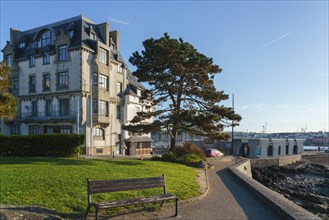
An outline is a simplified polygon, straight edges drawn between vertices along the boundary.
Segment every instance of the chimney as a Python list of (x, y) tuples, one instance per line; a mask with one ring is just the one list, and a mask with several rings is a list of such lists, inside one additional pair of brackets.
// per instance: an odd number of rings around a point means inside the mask
[(116, 48), (118, 52), (119, 50), (119, 32), (117, 31), (111, 31), (110, 34), (110, 36), (115, 44), (116, 44)]

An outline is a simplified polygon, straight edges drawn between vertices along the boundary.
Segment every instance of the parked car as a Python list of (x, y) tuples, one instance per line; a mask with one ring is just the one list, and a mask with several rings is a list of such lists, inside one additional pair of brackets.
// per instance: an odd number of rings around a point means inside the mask
[(221, 157), (225, 155), (220, 151), (216, 149), (208, 148), (210, 149), (206, 149), (205, 152), (206, 157)]

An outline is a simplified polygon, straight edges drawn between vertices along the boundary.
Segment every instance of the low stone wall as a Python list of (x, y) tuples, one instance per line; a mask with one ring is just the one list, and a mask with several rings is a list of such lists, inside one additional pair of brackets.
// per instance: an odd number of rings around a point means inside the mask
[(266, 167), (274, 165), (282, 166), (297, 162), (297, 161), (301, 160), (301, 155), (291, 155), (293, 156), (288, 156), (275, 158), (257, 159), (251, 159), (250, 162), (252, 167)]
[(329, 166), (329, 153), (324, 153), (320, 152), (322, 153), (306, 154), (302, 155), (302, 159), (304, 159), (310, 161), (310, 162), (320, 164)]
[(229, 167), (229, 171), (239, 180), (244, 184), (261, 200), (270, 207), (276, 211), (279, 216), (283, 219), (304, 220), (308, 220), (312, 219), (316, 220), (320, 220), (320, 218), (311, 213), (287, 199), (282, 195), (278, 193), (271, 190), (255, 180), (250, 176), (248, 174), (248, 168), (251, 164), (250, 160), (243, 160), (243, 161), (233, 166)]
[(251, 178), (252, 178), (252, 176), (251, 165), (250, 160), (245, 160), (238, 164), (239, 165), (235, 167), (236, 169), (245, 175)]

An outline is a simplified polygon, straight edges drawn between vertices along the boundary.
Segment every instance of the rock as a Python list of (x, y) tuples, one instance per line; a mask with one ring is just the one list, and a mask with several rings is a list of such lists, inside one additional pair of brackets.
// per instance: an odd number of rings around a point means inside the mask
[(269, 188), (283, 195), (290, 200), (310, 211), (322, 218), (329, 219), (329, 168), (325, 166), (302, 161), (300, 161), (283, 167), (276, 166), (272, 166), (264, 168), (252, 168), (252, 174), (253, 178)]

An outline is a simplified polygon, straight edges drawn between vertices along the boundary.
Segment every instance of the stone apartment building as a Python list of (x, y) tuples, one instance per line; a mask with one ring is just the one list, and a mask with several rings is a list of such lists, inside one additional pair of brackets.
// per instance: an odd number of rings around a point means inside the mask
[[(2, 126), (5, 134), (14, 135), (14, 134), (31, 135), (55, 133), (85, 133), (85, 144), (86, 154), (125, 154), (125, 143), (130, 135), (122, 130), (122, 125), (129, 122), (138, 109), (143, 110), (143, 104), (130, 100), (138, 98), (144, 87), (132, 76), (119, 51), (119, 31), (111, 31), (108, 22), (98, 24), (81, 15), (25, 31), (10, 28), (10, 39), (2, 50), (4, 59), (13, 74), (11, 92), (20, 99), (16, 118), (10, 121), (6, 120)], [(146, 137), (143, 141), (150, 142)], [(128, 109), (134, 109), (133, 113)]]

